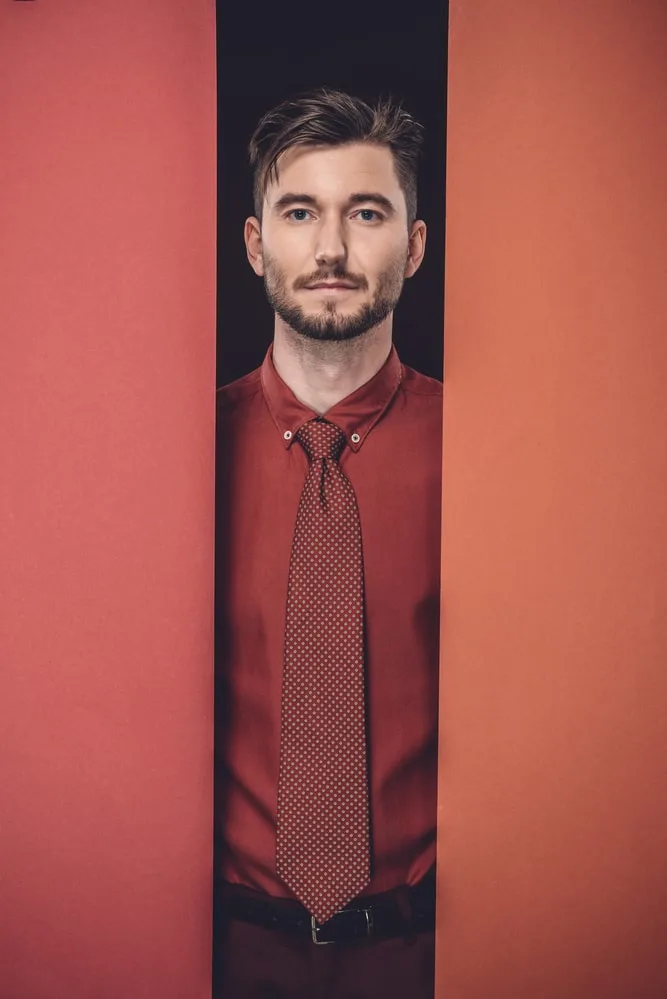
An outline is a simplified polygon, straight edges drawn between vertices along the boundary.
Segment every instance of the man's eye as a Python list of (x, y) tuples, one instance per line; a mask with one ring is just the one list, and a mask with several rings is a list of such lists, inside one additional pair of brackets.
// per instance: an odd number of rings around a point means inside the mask
[(291, 210), (288, 214), (288, 217), (295, 221), (304, 221), (308, 217), (310, 213), (306, 209), (300, 208)]
[(366, 208), (359, 210), (357, 214), (360, 219), (365, 222), (379, 221), (382, 217), (378, 211), (371, 209)]

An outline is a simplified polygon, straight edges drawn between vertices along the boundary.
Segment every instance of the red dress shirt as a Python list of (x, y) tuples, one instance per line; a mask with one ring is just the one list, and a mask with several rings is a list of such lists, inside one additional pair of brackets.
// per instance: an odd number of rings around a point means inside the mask
[[(394, 347), (384, 365), (372, 379), (325, 413), (348, 437), (340, 462), (357, 495), (362, 529), (365, 585), (367, 697), (373, 880), (365, 895), (420, 881), (435, 861), (438, 655), (439, 644), (442, 384), (401, 364)], [(270, 348), (260, 368), (218, 391), (216, 755), (216, 867), (218, 875), (275, 896), (292, 896), (274, 871), (284, 632), (289, 560), (298, 504), (307, 470), (307, 456), (294, 437), (300, 426), (317, 415), (296, 398), (274, 369)]]

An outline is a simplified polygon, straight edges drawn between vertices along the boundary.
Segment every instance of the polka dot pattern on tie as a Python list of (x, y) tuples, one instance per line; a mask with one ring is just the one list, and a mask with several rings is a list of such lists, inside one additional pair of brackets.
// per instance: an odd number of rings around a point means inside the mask
[(310, 462), (298, 510), (289, 570), (284, 659), (276, 864), (278, 874), (321, 925), (350, 901), (370, 882), (370, 847), (365, 706), (362, 537), (355, 491), (337, 462), (347, 442), (342, 429), (320, 418), (307, 422), (296, 435)]

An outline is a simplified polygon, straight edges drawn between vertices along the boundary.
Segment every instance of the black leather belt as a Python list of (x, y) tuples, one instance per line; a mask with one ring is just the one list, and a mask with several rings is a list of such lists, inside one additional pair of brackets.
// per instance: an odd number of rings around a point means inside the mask
[(316, 944), (357, 941), (371, 938), (386, 939), (391, 937), (408, 936), (433, 930), (435, 923), (435, 874), (433, 870), (415, 887), (402, 887), (372, 896), (360, 896), (322, 925), (318, 925), (305, 907), (295, 900), (277, 898), (228, 882), (218, 883), (219, 901), (224, 917), (245, 922), (312, 940)]

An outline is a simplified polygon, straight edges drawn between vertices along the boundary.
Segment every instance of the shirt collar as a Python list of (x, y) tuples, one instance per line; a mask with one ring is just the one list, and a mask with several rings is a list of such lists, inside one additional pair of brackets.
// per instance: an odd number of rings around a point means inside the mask
[[(337, 425), (345, 433), (348, 446), (355, 452), (359, 450), (370, 432), (392, 402), (402, 379), (402, 366), (393, 344), (388, 358), (376, 374), (367, 382), (339, 402), (324, 414), (325, 419)], [(261, 379), (263, 391), (270, 413), (287, 449), (291, 446), (300, 427), (308, 421), (317, 418), (318, 414), (297, 399), (295, 395), (278, 374), (273, 364), (272, 346), (268, 349), (261, 368)]]

